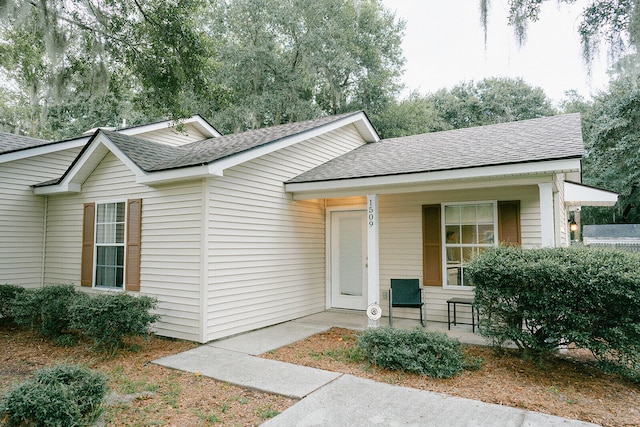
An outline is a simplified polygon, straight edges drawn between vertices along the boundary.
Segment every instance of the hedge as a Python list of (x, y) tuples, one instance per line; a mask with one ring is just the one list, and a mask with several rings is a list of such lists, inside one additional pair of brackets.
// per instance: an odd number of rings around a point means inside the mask
[(468, 270), (475, 285), (475, 301), (481, 313), (480, 332), (499, 346), (511, 341), (528, 355), (538, 355), (554, 351), (559, 346), (571, 343), (590, 350), (602, 364), (636, 375), (640, 367), (640, 258), (637, 254), (603, 249), (574, 248), (523, 249), (511, 247), (501, 247), (485, 251), (473, 259)]

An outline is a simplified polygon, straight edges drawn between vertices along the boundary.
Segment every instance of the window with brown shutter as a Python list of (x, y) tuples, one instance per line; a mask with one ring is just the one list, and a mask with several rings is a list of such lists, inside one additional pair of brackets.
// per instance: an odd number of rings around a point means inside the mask
[[(520, 201), (503, 201), (497, 203), (497, 240), (495, 239), (494, 212), (497, 202), (474, 202), (446, 205), (444, 207), (447, 216), (446, 225), (442, 224), (442, 205), (423, 205), (422, 210), (423, 242), (423, 281), (425, 286), (443, 286), (443, 251), (447, 256), (447, 274), (445, 279), (449, 286), (467, 286), (471, 285), (465, 278), (465, 267), (472, 256), (487, 247), (494, 246), (498, 243), (521, 246)], [(446, 236), (442, 236), (443, 226), (446, 231)]]
[(96, 203), (88, 203), (84, 204), (81, 277), (81, 286), (94, 286), (102, 288), (115, 288), (140, 291), (140, 254), (141, 232), (141, 199), (131, 199), (126, 202)]

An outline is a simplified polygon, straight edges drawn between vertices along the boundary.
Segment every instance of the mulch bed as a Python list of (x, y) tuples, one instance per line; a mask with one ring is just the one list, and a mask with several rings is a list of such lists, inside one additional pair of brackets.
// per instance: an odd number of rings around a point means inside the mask
[(263, 355), (263, 357), (349, 374), (397, 385), (432, 391), (574, 419), (596, 423), (605, 426), (640, 426), (640, 385), (625, 380), (616, 375), (607, 375), (590, 364), (590, 358), (584, 352), (571, 351), (566, 355), (551, 358), (539, 363), (522, 360), (513, 350), (497, 354), (490, 348), (478, 346), (465, 346), (467, 354), (483, 359), (481, 368), (476, 371), (468, 371), (449, 379), (436, 379), (414, 374), (381, 369), (363, 362), (350, 362), (344, 356), (345, 350), (354, 346), (357, 332), (340, 328), (333, 328), (328, 332), (315, 335), (305, 340)]

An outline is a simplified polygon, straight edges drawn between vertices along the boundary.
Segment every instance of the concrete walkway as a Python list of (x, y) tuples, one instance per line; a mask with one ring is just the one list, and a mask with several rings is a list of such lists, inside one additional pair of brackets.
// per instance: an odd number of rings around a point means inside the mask
[[(205, 376), (240, 386), (295, 398), (301, 400), (282, 413), (262, 425), (270, 426), (446, 426), (450, 427), (475, 426), (559, 426), (574, 427), (595, 425), (564, 418), (425, 391), (386, 384), (349, 375), (260, 358), (255, 356), (338, 326), (353, 329), (365, 329), (367, 320), (365, 315), (342, 312), (325, 312), (207, 344), (191, 350), (153, 361), (159, 365), (189, 372), (198, 372)], [(470, 326), (460, 325), (448, 333), (466, 343), (479, 344), (485, 343), (479, 335), (471, 333)], [(418, 322), (394, 318), (394, 327), (416, 327)], [(427, 329), (447, 331), (447, 325), (430, 322)], [(382, 318), (381, 325), (388, 321)]]

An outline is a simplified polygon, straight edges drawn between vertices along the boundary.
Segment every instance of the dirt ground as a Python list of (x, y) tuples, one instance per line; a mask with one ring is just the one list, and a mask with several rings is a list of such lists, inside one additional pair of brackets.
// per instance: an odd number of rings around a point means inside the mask
[[(292, 399), (244, 389), (194, 374), (180, 372), (148, 363), (153, 360), (193, 348), (196, 344), (159, 338), (136, 341), (135, 351), (125, 350), (110, 358), (88, 350), (86, 346), (60, 347), (29, 332), (0, 324), (0, 395), (13, 384), (24, 380), (36, 369), (64, 362), (80, 364), (107, 374), (111, 391), (108, 408), (104, 416), (104, 425), (113, 426), (205, 426), (209, 425), (246, 426), (258, 425), (295, 403)], [(538, 365), (507, 354), (497, 357), (489, 348), (469, 346), (466, 350), (484, 361), (479, 371), (469, 371), (450, 379), (442, 380), (379, 369), (360, 362), (349, 362), (345, 355), (355, 344), (355, 331), (334, 328), (327, 332), (315, 335), (305, 340), (263, 355), (265, 357), (354, 375), (394, 384), (439, 392), (612, 426), (640, 426), (640, 386), (603, 373), (591, 367), (575, 354), (573, 358), (558, 358)]]
[(292, 399), (245, 389), (207, 378), (200, 375), (180, 372), (148, 363), (153, 360), (193, 348), (196, 344), (180, 341), (157, 338), (135, 341), (137, 351), (123, 350), (111, 358), (88, 350), (86, 346), (60, 347), (32, 333), (0, 324), (0, 391), (2, 395), (12, 384), (25, 380), (34, 370), (64, 362), (80, 364), (108, 375), (111, 393), (108, 399), (109, 405), (103, 418), (104, 426), (203, 426), (214, 425), (237, 426), (257, 426), (295, 403)]
[(483, 359), (482, 367), (476, 371), (466, 371), (462, 374), (449, 379), (434, 379), (418, 375), (381, 369), (359, 362), (349, 362), (346, 350), (355, 346), (355, 332), (347, 329), (334, 328), (327, 332), (315, 335), (305, 340), (263, 355), (268, 358), (349, 374), (398, 385), (432, 391), (580, 420), (591, 422), (607, 426), (640, 426), (640, 385), (626, 381), (614, 375), (606, 375), (589, 364), (590, 358), (583, 352), (571, 351), (566, 356), (553, 358), (540, 364), (523, 360), (511, 353), (497, 355), (489, 348), (473, 346), (466, 347), (467, 354)]

